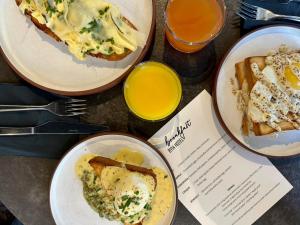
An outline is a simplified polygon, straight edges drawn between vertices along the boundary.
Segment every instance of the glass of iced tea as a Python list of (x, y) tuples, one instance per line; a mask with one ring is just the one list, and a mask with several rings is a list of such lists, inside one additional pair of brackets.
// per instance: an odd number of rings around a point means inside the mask
[(198, 51), (204, 47), (219, 34), (223, 27), (225, 22), (226, 7), (224, 1), (225, 0), (169, 0), (165, 12), (165, 18), (166, 36), (170, 44), (179, 51), (186, 53), (190, 53)]

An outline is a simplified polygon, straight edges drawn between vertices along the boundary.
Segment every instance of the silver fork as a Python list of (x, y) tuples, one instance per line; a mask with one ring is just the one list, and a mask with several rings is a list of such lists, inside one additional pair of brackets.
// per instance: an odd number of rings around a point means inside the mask
[(250, 4), (247, 3), (243, 1), (239, 1), (240, 5), (236, 13), (238, 15), (242, 18), (246, 20), (250, 19), (251, 20), (261, 20), (266, 21), (270, 20), (281, 19), (295, 21), (300, 22), (300, 17), (296, 16), (292, 16), (276, 14), (269, 10)]
[[(292, 2), (296, 2), (300, 3), (300, 0), (278, 0), (278, 3), (283, 4), (288, 4)], [(260, 1), (266, 2), (269, 0), (261, 0)]]
[(81, 115), (85, 114), (86, 106), (86, 100), (76, 99), (62, 99), (50, 103), (46, 105), (0, 105), (0, 112), (7, 112), (28, 111), (48, 111), (59, 116), (74, 116)]

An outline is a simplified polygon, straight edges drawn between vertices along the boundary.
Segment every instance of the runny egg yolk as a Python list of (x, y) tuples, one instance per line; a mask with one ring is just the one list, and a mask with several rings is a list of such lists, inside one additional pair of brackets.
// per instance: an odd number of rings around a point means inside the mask
[[(290, 85), (293, 89), (300, 90), (300, 82), (299, 78), (295, 75), (290, 66), (288, 66), (287, 68), (286, 66), (284, 73), (286, 78)], [(300, 70), (300, 65), (299, 63), (294, 65), (296, 68)]]

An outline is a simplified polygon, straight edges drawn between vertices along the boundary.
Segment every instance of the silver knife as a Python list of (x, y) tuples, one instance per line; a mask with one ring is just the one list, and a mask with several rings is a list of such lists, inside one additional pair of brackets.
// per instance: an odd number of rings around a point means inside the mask
[(33, 127), (0, 127), (0, 136), (10, 136), (33, 135), (55, 135), (78, 134), (91, 134), (100, 132), (107, 131), (109, 130), (108, 126), (104, 125), (100, 125), (88, 124), (76, 122), (75, 123), (71, 122), (46, 122), (46, 123)]

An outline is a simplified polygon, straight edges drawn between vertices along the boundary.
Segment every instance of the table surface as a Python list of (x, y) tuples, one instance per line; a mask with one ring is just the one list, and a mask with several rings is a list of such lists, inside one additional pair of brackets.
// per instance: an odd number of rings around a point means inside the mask
[[(49, 186), (52, 175), (59, 160), (47, 159), (10, 156), (4, 156), (0, 158), (0, 201), (20, 220), (26, 225), (50, 225), (54, 224), (49, 207)], [(214, 60), (206, 61), (212, 56), (218, 63), (227, 50), (235, 43), (240, 36), (240, 28), (232, 25), (232, 21), (236, 20), (233, 9), (237, 2), (236, 0), (226, 0), (228, 12), (225, 28), (218, 38), (200, 53), (193, 55), (183, 55), (172, 50), (164, 38), (163, 27), (161, 20), (166, 0), (157, 0), (157, 20), (155, 37), (152, 48), (146, 58), (152, 60), (166, 62), (172, 66), (177, 67), (178, 71), (183, 76), (183, 100), (180, 108), (182, 108), (204, 89), (211, 91), (211, 85), (213, 77), (213, 73), (207, 66), (215, 67)], [(89, 116), (82, 118), (91, 123), (95, 122), (100, 123), (104, 122), (110, 125), (111, 129), (115, 131), (121, 131), (135, 133), (149, 138), (164, 123), (152, 124), (148, 124), (137, 119), (130, 115), (123, 99), (122, 92), (122, 86), (118, 85), (110, 90), (103, 93), (87, 97), (92, 103), (89, 109)], [(300, 223), (300, 158), (292, 158), (288, 159), (271, 160), (278, 169), (290, 182), (295, 187), (291, 191), (257, 221), (256, 225), (270, 224), (277, 225), (294, 225)], [(199, 224), (187, 210), (180, 203), (175, 221), (175, 225), (194, 225)], [(0, 82), (22, 82), (8, 66), (0, 56)], [(188, 71), (176, 64), (180, 61), (183, 62)], [(210, 74), (198, 71), (207, 69)], [(207, 76), (205, 80), (201, 81), (203, 76)], [(188, 77), (191, 73), (194, 77)], [(206, 65), (205, 69), (202, 65)]]

